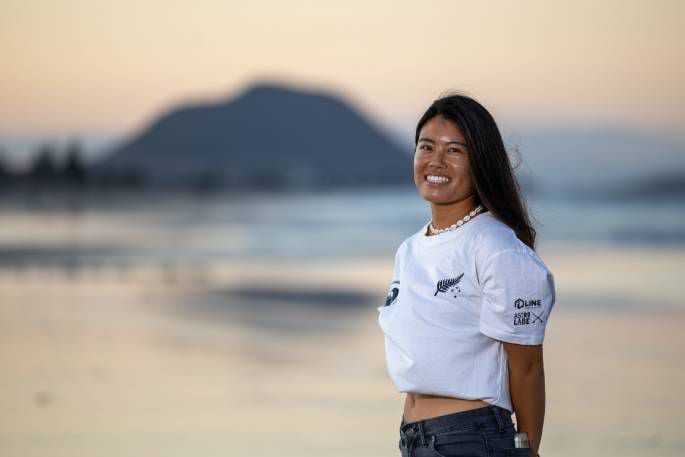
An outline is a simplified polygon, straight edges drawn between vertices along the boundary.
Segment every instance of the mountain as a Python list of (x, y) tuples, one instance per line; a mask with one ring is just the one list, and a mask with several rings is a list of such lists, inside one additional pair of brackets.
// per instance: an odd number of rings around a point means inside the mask
[(91, 174), (104, 181), (116, 177), (129, 177), (156, 186), (192, 186), (237, 189), (275, 188), (280, 189), (395, 185), (412, 183), (412, 165), (411, 150), (404, 151), (362, 115), (342, 100), (330, 94), (296, 89), (273, 84), (255, 84), (233, 98), (216, 103), (181, 106), (164, 114), (140, 133), (122, 142), (91, 168)]

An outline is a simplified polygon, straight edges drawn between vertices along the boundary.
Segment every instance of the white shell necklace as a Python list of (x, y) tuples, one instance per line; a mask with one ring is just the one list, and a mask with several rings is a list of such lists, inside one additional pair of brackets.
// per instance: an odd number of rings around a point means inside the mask
[(431, 235), (439, 234), (448, 231), (454, 230), (460, 227), (484, 209), (482, 205), (479, 204), (475, 209), (458, 221), (450, 226), (442, 229), (436, 229), (433, 227), (432, 220), (429, 226), (429, 231)]

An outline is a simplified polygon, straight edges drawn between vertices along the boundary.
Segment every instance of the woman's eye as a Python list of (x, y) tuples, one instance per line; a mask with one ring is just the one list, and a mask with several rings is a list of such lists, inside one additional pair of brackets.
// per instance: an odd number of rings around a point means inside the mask
[(430, 146), (426, 145), (422, 145), (418, 148), (421, 150), (425, 150), (427, 151), (431, 149)]
[(450, 148), (449, 147), (448, 152), (453, 153), (459, 153), (460, 151), (459, 149), (455, 148)]

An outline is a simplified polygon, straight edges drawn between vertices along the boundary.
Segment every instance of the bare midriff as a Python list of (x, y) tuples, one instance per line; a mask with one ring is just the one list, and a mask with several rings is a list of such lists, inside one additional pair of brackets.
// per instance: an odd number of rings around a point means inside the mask
[(404, 421), (408, 423), (440, 416), (464, 411), (489, 406), (489, 403), (479, 400), (466, 400), (457, 398), (413, 393), (406, 393), (404, 409)]

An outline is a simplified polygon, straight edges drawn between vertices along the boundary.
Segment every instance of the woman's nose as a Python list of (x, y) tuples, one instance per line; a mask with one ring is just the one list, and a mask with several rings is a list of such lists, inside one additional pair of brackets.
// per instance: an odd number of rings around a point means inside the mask
[(436, 148), (434, 154), (432, 154), (430, 162), (433, 163), (439, 163), (441, 164), (445, 162), (445, 150), (442, 148)]

